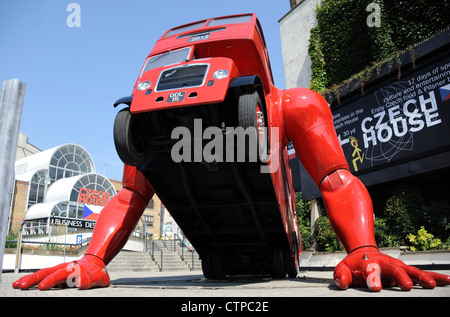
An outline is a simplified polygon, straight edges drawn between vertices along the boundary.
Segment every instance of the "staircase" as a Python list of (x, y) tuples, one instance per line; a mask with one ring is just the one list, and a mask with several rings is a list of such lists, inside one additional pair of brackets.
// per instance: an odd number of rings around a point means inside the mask
[(155, 262), (152, 259), (149, 253), (145, 252), (121, 251), (116, 256), (107, 266), (107, 270), (110, 272), (145, 272), (143, 271), (152, 272), (158, 272), (159, 268)]
[[(155, 260), (159, 267), (161, 267), (161, 260), (162, 262), (162, 271), (190, 271), (194, 270), (196, 271), (201, 270), (201, 262), (197, 253), (193, 251), (194, 253), (185, 250), (182, 253), (181, 247), (177, 244), (174, 248), (173, 240), (168, 242), (163, 240), (156, 240), (154, 242), (158, 248), (154, 248), (155, 252), (154, 256)], [(162, 260), (161, 257), (161, 252), (158, 250), (162, 250)], [(194, 254), (194, 261), (192, 258)]]
[[(157, 247), (154, 248), (154, 261), (151, 255), (152, 248), (148, 246), (148, 251), (144, 252), (122, 251), (108, 264), (107, 269), (110, 272), (137, 272), (182, 271), (201, 271), (201, 262), (197, 253), (193, 251), (194, 253), (185, 250), (183, 254), (181, 248), (181, 247), (166, 246), (162, 240), (158, 240), (154, 242)], [(182, 255), (184, 255), (184, 260), (182, 260)], [(162, 259), (161, 256), (161, 251), (162, 249)], [(194, 255), (194, 259), (191, 258)]]

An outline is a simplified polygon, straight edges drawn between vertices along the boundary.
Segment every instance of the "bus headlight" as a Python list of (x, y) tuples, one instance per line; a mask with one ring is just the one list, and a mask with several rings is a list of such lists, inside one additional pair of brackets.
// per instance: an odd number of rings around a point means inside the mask
[(229, 74), (227, 70), (223, 69), (216, 71), (213, 75), (214, 78), (217, 79), (223, 79), (227, 77), (228, 77)]
[(149, 81), (144, 81), (140, 83), (137, 87), (138, 90), (142, 91), (147, 89), (151, 86), (151, 82)]

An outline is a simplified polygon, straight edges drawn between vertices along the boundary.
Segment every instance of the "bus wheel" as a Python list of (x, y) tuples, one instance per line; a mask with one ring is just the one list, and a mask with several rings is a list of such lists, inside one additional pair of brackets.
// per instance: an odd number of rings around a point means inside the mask
[(205, 278), (210, 279), (220, 280), (225, 279), (226, 275), (225, 271), (223, 270), (221, 262), (219, 256), (216, 254), (209, 254), (201, 258), (202, 268), (203, 273), (205, 277)]
[(284, 249), (278, 248), (273, 250), (273, 274), (275, 278), (285, 278), (286, 276), (285, 263), (285, 256), (283, 250)]
[[(246, 145), (245, 152), (247, 156), (252, 155), (258, 155), (267, 154), (268, 150), (267, 146), (268, 142), (268, 135), (267, 120), (264, 107), (259, 94), (256, 90), (250, 93), (244, 93), (239, 96), (238, 112), (239, 116), (239, 126), (250, 132), (250, 139), (248, 145)], [(256, 151), (252, 153), (250, 146), (253, 146)], [(250, 130), (246, 129), (250, 128)]]
[(299, 272), (299, 262), (297, 245), (295, 244), (293, 252), (295, 252), (291, 255), (286, 254), (286, 268), (287, 274), (289, 278), (296, 278)]
[(119, 111), (115, 119), (114, 126), (114, 141), (117, 153), (123, 163), (132, 166), (141, 166), (148, 160), (148, 154), (145, 141), (143, 137), (145, 133), (145, 126), (143, 123), (143, 118), (138, 115), (132, 115), (127, 107)]

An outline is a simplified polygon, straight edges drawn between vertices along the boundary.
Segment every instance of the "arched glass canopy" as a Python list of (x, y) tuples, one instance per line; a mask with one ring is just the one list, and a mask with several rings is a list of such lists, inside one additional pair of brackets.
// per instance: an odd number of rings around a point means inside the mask
[(95, 169), (93, 161), (88, 152), (79, 146), (72, 144), (67, 144), (62, 146), (61, 146), (54, 152), (50, 161), (49, 168), (49, 175), (51, 182), (55, 181), (59, 179), (64, 178), (71, 177), (86, 173), (91, 173), (95, 172)]

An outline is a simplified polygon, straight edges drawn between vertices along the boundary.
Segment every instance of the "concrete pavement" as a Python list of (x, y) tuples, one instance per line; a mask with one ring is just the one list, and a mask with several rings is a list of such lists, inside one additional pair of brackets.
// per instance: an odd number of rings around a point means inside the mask
[[(13, 289), (11, 285), (17, 279), (26, 273), (2, 273), (2, 280), (0, 290), (0, 297), (156, 297), (161, 298), (165, 297), (178, 298), (177, 302), (181, 305), (180, 300), (188, 302), (190, 298), (243, 298), (258, 298), (262, 300), (266, 298), (295, 297), (422, 297), (450, 297), (450, 286), (438, 287), (432, 290), (426, 289), (416, 286), (409, 292), (402, 291), (397, 287), (384, 289), (378, 293), (371, 292), (363, 288), (351, 288), (344, 291), (337, 288), (334, 284), (332, 277), (332, 271), (302, 271), (295, 279), (274, 279), (270, 277), (257, 277), (251, 276), (230, 278), (223, 281), (213, 281), (204, 279), (200, 271), (187, 271), (185, 272), (110, 272), (111, 283), (109, 287), (81, 291), (73, 288), (59, 289), (54, 289), (47, 291), (40, 291), (36, 288), (25, 291)], [(442, 270), (437, 272), (450, 275), (450, 270)]]

